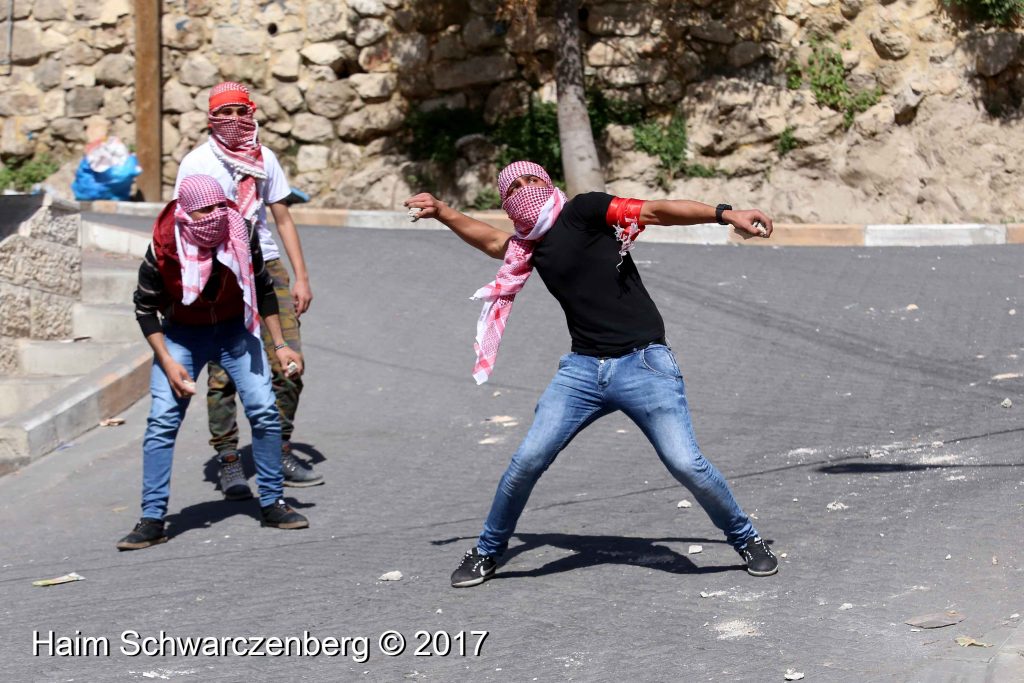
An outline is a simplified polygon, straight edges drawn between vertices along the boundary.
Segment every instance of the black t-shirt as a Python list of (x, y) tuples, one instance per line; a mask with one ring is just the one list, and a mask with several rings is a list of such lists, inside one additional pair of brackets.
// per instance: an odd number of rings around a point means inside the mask
[(572, 352), (593, 356), (618, 356), (665, 336), (663, 319), (643, 284), (636, 266), (628, 252), (620, 264), (619, 249), (621, 245), (604, 219), (613, 197), (605, 193), (593, 192), (577, 196), (567, 203), (553, 226), (539, 242), (533, 253), (533, 263), (548, 289), (563, 307), (572, 341)]

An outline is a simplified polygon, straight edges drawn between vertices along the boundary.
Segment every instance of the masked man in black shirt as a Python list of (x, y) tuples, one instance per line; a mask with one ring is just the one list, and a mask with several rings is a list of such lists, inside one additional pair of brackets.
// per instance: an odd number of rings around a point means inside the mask
[(694, 225), (713, 221), (734, 226), (742, 235), (770, 237), (773, 221), (759, 210), (738, 211), (727, 205), (715, 207), (688, 200), (642, 201), (593, 192), (568, 200), (539, 165), (521, 161), (503, 168), (497, 179), (503, 207), (516, 227), (513, 236), (450, 208), (428, 193), (417, 194), (404, 202), (413, 217), (437, 219), (473, 247), (504, 262), (494, 281), (475, 293), (485, 304), (477, 327), (475, 379), (484, 383), (493, 369), (501, 337), (516, 293), (520, 291), (534, 268), (564, 310), (572, 341), (571, 353), (562, 357), (555, 377), (538, 402), (533, 425), (503, 474), (477, 546), (468, 551), (450, 579), (454, 588), (477, 585), (492, 577), (536, 482), (560, 452), (584, 428), (604, 415), (621, 410), (642, 429), (673, 476), (688, 488), (744, 560), (749, 574), (766, 577), (777, 572), (778, 561), (737, 503), (722, 475), (701, 453), (694, 436), (681, 372), (665, 339), (664, 323), (628, 252), (646, 225)]

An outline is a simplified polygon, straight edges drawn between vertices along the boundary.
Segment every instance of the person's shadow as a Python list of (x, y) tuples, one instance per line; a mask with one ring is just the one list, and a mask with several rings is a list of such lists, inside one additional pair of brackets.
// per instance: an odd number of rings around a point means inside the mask
[[(191, 530), (211, 527), (231, 517), (239, 515), (250, 517), (260, 523), (259, 504), (258, 496), (251, 499), (235, 501), (230, 501), (222, 499), (218, 490), (217, 498), (188, 506), (175, 513), (166, 516), (168, 538), (173, 538)], [(314, 507), (315, 503), (301, 503), (289, 497), (284, 497), (285, 502), (294, 509), (302, 509)]]
[[(516, 556), (547, 546), (572, 551), (570, 555), (560, 557), (540, 567), (529, 570), (501, 570), (493, 578), (510, 578), (543, 576), (606, 564), (623, 564), (659, 570), (674, 574), (705, 574), (746, 569), (743, 563), (720, 565), (698, 566), (691, 559), (661, 544), (669, 543), (706, 544), (727, 544), (722, 540), (674, 537), (662, 538), (648, 538), (562, 534), (515, 534), (522, 544), (509, 549), (501, 559), (501, 563), (506, 566)], [(464, 539), (454, 538), (431, 542), (434, 545), (445, 545)]]
[[(326, 458), (315, 446), (305, 443), (292, 441), (292, 451), (306, 456), (306, 460), (312, 464), (317, 464), (325, 461)], [(252, 454), (252, 445), (246, 445), (238, 450), (242, 461), (243, 471), (251, 486), (254, 486), (255, 467)], [(218, 474), (220, 466), (217, 456), (213, 455), (204, 465), (204, 481), (212, 483), (216, 488), (219, 484)]]
[(324, 462), (326, 458), (314, 445), (302, 442), (291, 441), (292, 451), (306, 456), (308, 463), (314, 465)]
[[(244, 473), (254, 494), (254, 498), (235, 501), (224, 500), (223, 495), (219, 488), (219, 461), (215, 455), (204, 464), (204, 480), (214, 485), (210, 492), (211, 500), (186, 507), (177, 512), (166, 516), (169, 537), (174, 537), (190, 530), (210, 527), (231, 517), (239, 515), (248, 516), (260, 522), (258, 491), (255, 480), (255, 467), (253, 462), (251, 445), (239, 449)], [(319, 451), (307, 444), (300, 444), (302, 452), (310, 454), (316, 463), (326, 459)], [(315, 503), (301, 503), (290, 497), (285, 497), (285, 501), (294, 509), (303, 509), (314, 507)]]

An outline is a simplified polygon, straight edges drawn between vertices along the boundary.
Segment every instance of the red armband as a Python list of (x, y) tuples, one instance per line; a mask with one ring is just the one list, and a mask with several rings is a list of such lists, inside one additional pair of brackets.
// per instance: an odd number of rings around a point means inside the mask
[(606, 216), (606, 224), (611, 227), (623, 229), (632, 228), (638, 233), (643, 230), (645, 226), (641, 220), (641, 211), (644, 201), (639, 199), (614, 197), (609, 206)]

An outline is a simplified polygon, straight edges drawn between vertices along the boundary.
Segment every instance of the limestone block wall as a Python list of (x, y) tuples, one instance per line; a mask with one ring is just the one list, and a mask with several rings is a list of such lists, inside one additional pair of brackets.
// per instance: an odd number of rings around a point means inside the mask
[[(990, 147), (993, 138), (1008, 147), (1023, 145), (1024, 41), (1020, 30), (986, 27), (950, 11), (941, 0), (583, 0), (579, 6), (586, 79), (609, 97), (637, 102), (657, 116), (682, 111), (689, 117), (691, 159), (719, 172), (714, 180), (680, 180), (665, 191), (674, 195), (707, 188), (780, 204), (787, 220), (866, 220), (849, 211), (924, 221), (1018, 220), (1024, 213), (1024, 195), (1004, 191), (1018, 182), (1016, 163)], [(537, 0), (537, 23), (531, 30), (498, 18), (499, 0), (162, 0), (163, 178), (169, 186), (184, 155), (204, 138), (209, 87), (223, 79), (243, 80), (255, 89), (262, 141), (280, 154), (292, 181), (324, 206), (393, 209), (425, 173), (445, 175), (455, 200), (467, 201), (493, 171), (479, 144), (466, 145), (453, 166), (427, 169), (411, 161), (403, 125), (412, 111), (443, 107), (476, 109), (489, 123), (524, 112), (530, 96), (553, 102), (555, 33), (550, 0)], [(94, 119), (111, 122), (111, 133), (134, 142), (134, 24), (130, 0), (15, 0), (11, 74), (0, 77), (0, 162), (13, 163), (41, 150), (76, 158)], [(856, 91), (880, 89), (881, 102), (850, 126), (835, 111), (818, 103), (808, 83), (789, 88), (786, 70), (793, 64), (806, 66), (815, 41), (826, 41), (841, 53), (845, 80)], [(601, 143), (612, 188), (658, 195), (651, 158), (636, 151), (630, 130), (611, 130)], [(926, 187), (916, 187), (902, 175), (926, 172)], [(967, 156), (966, 164), (941, 148), (946, 144)], [(0, 55), (7, 52), (5, 29), (0, 31)], [(7, 22), (7, 1), (0, 2), (0, 20)], [(779, 151), (783, 136), (796, 147)]]
[(13, 40), (7, 45), (9, 2), (4, 2), (0, 8), (0, 56), (12, 55), (8, 74), (0, 78), (4, 93), (0, 101), (0, 157), (5, 161), (17, 160), (44, 150), (61, 157), (79, 154), (86, 140), (86, 127), (91, 117), (99, 117), (112, 124), (112, 132), (129, 140), (134, 139), (133, 102), (134, 98), (133, 47), (134, 26), (131, 15), (132, 0), (15, 0), (13, 17)]
[(35, 196), (0, 196), (0, 293), (0, 372), (14, 372), (17, 368), (16, 340), (20, 338), (57, 339), (69, 337), (72, 333), (72, 305), (81, 298), (81, 278), (80, 215), (75, 205), (51, 197)]

